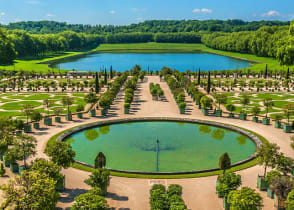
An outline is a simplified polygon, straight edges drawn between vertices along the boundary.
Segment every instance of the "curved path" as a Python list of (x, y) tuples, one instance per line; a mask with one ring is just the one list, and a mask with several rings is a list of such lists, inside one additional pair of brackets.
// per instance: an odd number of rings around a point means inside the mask
[[(289, 134), (283, 133), (282, 129), (275, 129), (273, 125), (267, 126), (249, 121), (243, 121), (235, 119), (211, 117), (203, 115), (193, 102), (190, 97), (186, 96), (187, 108), (187, 113), (184, 115), (180, 115), (175, 101), (170, 90), (165, 82), (160, 82), (159, 77), (153, 76), (147, 76), (143, 83), (139, 83), (139, 87), (136, 93), (133, 109), (130, 115), (123, 114), (123, 91), (120, 92), (110, 111), (110, 116), (104, 117), (88, 118), (71, 122), (66, 122), (36, 131), (33, 135), (38, 139), (38, 153), (36, 157), (46, 157), (43, 152), (49, 138), (61, 131), (78, 125), (102, 120), (128, 117), (148, 117), (152, 116), (165, 117), (174, 117), (200, 119), (220, 122), (239, 126), (253, 131), (263, 136), (271, 142), (276, 143), (281, 147), (281, 151), (286, 155), (294, 158), (294, 153), (290, 146)], [(115, 209), (149, 209), (149, 190), (152, 183), (161, 183), (167, 185), (175, 183), (179, 184), (183, 186), (183, 197), (189, 209), (211, 210), (212, 209), (222, 209), (222, 200), (217, 197), (215, 190), (216, 176), (200, 178), (157, 180), (130, 178), (112, 177), (111, 178), (107, 200), (109, 205)], [(65, 209), (71, 206), (75, 196), (85, 192), (89, 187), (84, 182), (90, 173), (78, 170), (70, 167), (62, 172), (66, 175), (66, 189), (61, 195), (62, 197), (58, 203), (58, 207)], [(263, 173), (263, 168), (258, 166), (257, 166), (237, 172), (242, 176), (242, 186), (248, 186), (252, 188), (256, 188), (256, 183), (257, 175)], [(153, 101), (149, 91), (149, 82), (159, 83), (164, 91), (165, 97), (163, 101)], [(264, 199), (264, 209), (274, 209), (274, 201), (266, 197), (266, 192), (260, 192)]]

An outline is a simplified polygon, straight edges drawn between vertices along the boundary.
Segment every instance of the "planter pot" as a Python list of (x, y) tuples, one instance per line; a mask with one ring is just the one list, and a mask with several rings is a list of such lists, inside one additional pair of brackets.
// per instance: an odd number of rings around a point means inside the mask
[(281, 128), (282, 127), (280, 122), (275, 122), (275, 128)]
[(128, 107), (124, 107), (124, 114), (129, 114), (130, 108)]
[(101, 113), (103, 116), (107, 115), (108, 111), (108, 110), (109, 109), (105, 108), (101, 110)]
[(41, 127), (38, 125), (41, 125), (37, 122), (33, 124), (33, 126), (35, 129), (39, 129)]
[(252, 121), (258, 123), (258, 117), (254, 117), (253, 116)]
[(270, 118), (264, 118), (263, 117), (262, 122), (264, 125), (269, 125), (270, 123)]
[(243, 113), (240, 113), (239, 115), (239, 119), (242, 120), (246, 120), (247, 118), (247, 114)]
[(152, 95), (152, 100), (158, 101), (156, 100), (158, 100), (158, 96), (156, 95)]
[(272, 192), (270, 188), (268, 188), (267, 191), (267, 196), (272, 199), (274, 199), (274, 197), (275, 197), (273, 192)]
[(19, 167), (17, 163), (12, 163), (11, 162), (10, 167), (11, 172), (16, 173), (20, 172), (19, 171)]
[(93, 109), (89, 111), (90, 117), (95, 117), (96, 115), (96, 111), (97, 110)]
[(66, 120), (68, 121), (72, 121), (72, 114), (70, 113), (68, 114), (66, 114)]
[(52, 118), (47, 118), (49, 117), (45, 118), (44, 119), (44, 125), (48, 126), (52, 126)]
[(185, 108), (180, 108), (180, 114), (185, 114)]
[(83, 117), (83, 113), (77, 113), (77, 117), (80, 119), (84, 118)]
[(230, 208), (230, 204), (228, 203), (226, 198), (224, 198), (223, 201), (223, 207), (225, 210), (229, 210)]
[(234, 113), (229, 113), (229, 118), (234, 118)]
[(263, 176), (259, 176), (258, 174), (257, 181), (257, 188), (261, 190), (262, 191), (266, 191), (268, 188), (268, 184), (266, 182), (264, 177)]
[(285, 210), (286, 208), (286, 202), (285, 201), (280, 199), (276, 196), (275, 197), (275, 201), (274, 206), (277, 207), (277, 210)]
[(61, 121), (61, 117), (55, 117), (55, 121), (56, 123), (60, 123)]
[(19, 169), (18, 172), (20, 176), (24, 170), (25, 170), (23, 166), (19, 166)]
[(25, 126), (24, 124), (24, 132), (27, 133), (31, 132), (32, 130), (31, 125), (30, 124), (26, 124)]
[(222, 110), (216, 110), (215, 113), (216, 116), (218, 117), (222, 117)]
[(21, 130), (17, 131), (16, 131), (15, 135), (18, 136), (19, 136), (23, 133), (22, 132)]
[(207, 109), (201, 109), (203, 114), (206, 116), (208, 116), (209, 110)]
[(10, 161), (6, 160), (5, 161), (5, 157), (3, 157), (3, 162), (5, 167), (10, 167)]
[(292, 129), (292, 126), (290, 125), (285, 125), (287, 124), (283, 125), (283, 131), (286, 133), (291, 133)]
[(61, 178), (61, 180), (57, 182), (56, 186), (56, 190), (59, 191), (61, 191), (65, 189), (65, 177), (64, 175), (62, 180)]

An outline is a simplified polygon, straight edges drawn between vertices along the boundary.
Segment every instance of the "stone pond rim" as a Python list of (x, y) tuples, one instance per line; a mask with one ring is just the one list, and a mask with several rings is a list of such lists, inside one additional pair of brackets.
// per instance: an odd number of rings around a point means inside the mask
[[(139, 118), (126, 118), (110, 120), (102, 121), (97, 122), (84, 125), (73, 128), (63, 133), (57, 137), (56, 141), (64, 141), (68, 137), (78, 132), (92, 128), (100, 126), (133, 122), (149, 122), (156, 121), (175, 122), (194, 123), (211, 126), (227, 129), (243, 135), (249, 138), (256, 146), (256, 148), (260, 147), (262, 143), (260, 139), (255, 135), (249, 131), (243, 129), (232, 125), (220, 123), (212, 121), (207, 121), (196, 119), (179, 118), (167, 117), (141, 117)], [(108, 169), (112, 172), (124, 173), (128, 174), (149, 175), (177, 175), (194, 174), (219, 171), (219, 168), (214, 168), (210, 169), (200, 170), (195, 171), (175, 172), (150, 172), (130, 171), (124, 170)], [(231, 167), (239, 166), (255, 159), (255, 155), (256, 151), (255, 149), (255, 153), (246, 159), (233, 164)], [(75, 162), (80, 165), (88, 167), (93, 169), (94, 166), (76, 160)]]

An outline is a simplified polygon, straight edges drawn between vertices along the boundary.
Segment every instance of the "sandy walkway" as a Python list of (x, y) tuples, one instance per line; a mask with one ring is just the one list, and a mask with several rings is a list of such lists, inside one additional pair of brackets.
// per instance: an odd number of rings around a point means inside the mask
[[(61, 124), (42, 129), (34, 134), (38, 140), (38, 157), (46, 157), (43, 153), (46, 143), (50, 137), (61, 131), (71, 127), (87, 123), (103, 120), (110, 118), (113, 119), (121, 117), (138, 117), (163, 116), (200, 119), (215, 121), (240, 126), (253, 131), (262, 135), (270, 141), (279, 144), (282, 152), (289, 156), (294, 157), (294, 152), (290, 147), (289, 134), (285, 134), (281, 129), (274, 129), (273, 126), (266, 126), (248, 121), (243, 121), (235, 119), (223, 118), (204, 116), (192, 101), (191, 97), (186, 97), (187, 103), (187, 113), (181, 116), (177, 107), (170, 90), (165, 82), (160, 82), (159, 77), (154, 77), (148, 76), (143, 83), (139, 83), (134, 103), (132, 105), (132, 112), (128, 115), (123, 114), (124, 90), (120, 91), (117, 98), (111, 108), (109, 116), (105, 117), (88, 118), (71, 122), (65, 122)], [(150, 179), (135, 179), (116, 177), (112, 177), (109, 189), (109, 194), (107, 198), (109, 205), (115, 209), (149, 209), (149, 199)], [(183, 186), (183, 197), (189, 209), (209, 210), (214, 209), (222, 209), (222, 199), (218, 199), (215, 190), (216, 175), (211, 177), (184, 179), (159, 180), (164, 184), (168, 185), (174, 183), (179, 184)], [(71, 206), (74, 196), (85, 192), (89, 188), (83, 181), (88, 177), (89, 173), (72, 168), (63, 171), (66, 176), (66, 186), (67, 190), (63, 193), (58, 206), (62, 208), (67, 208)], [(258, 174), (262, 174), (263, 170), (260, 166), (256, 166), (239, 172), (242, 176), (243, 186), (256, 187), (256, 178)], [(149, 92), (149, 82), (159, 83), (164, 91), (165, 97), (164, 101), (153, 101)], [(261, 192), (264, 198), (264, 209), (274, 209), (274, 203), (272, 199), (267, 198), (265, 192)]]

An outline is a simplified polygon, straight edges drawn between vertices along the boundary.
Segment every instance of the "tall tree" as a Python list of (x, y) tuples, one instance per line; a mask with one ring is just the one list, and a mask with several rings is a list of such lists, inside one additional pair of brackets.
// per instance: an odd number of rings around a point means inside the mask
[(225, 152), (219, 159), (219, 167), (222, 171), (223, 169), (223, 174), (225, 174), (225, 171), (231, 167), (231, 160), (227, 152)]
[(114, 78), (113, 77), (113, 71), (112, 66), (111, 64), (110, 71), (110, 79)]
[(201, 73), (200, 68), (199, 66), (198, 75), (198, 81), (197, 85), (200, 85), (200, 81), (201, 81), (200, 77)]
[(102, 194), (105, 195), (107, 191), (107, 188), (109, 184), (110, 180), (110, 174), (108, 170), (106, 169), (95, 169), (92, 173), (89, 178), (85, 180), (85, 183), (89, 185), (94, 188), (97, 187), (98, 187), (102, 190)]
[(106, 165), (106, 159), (105, 155), (101, 152), (99, 152), (95, 159), (95, 168), (98, 169), (104, 168)]
[(99, 92), (99, 83), (98, 72), (96, 72), (95, 79), (95, 93), (98, 94)]
[(208, 78), (207, 91), (208, 95), (210, 93), (211, 85), (210, 70), (208, 73)]
[(104, 76), (104, 82), (106, 86), (107, 84), (107, 71), (105, 67)]
[(264, 74), (264, 78), (266, 79), (268, 74), (268, 64), (266, 64), (266, 66)]

